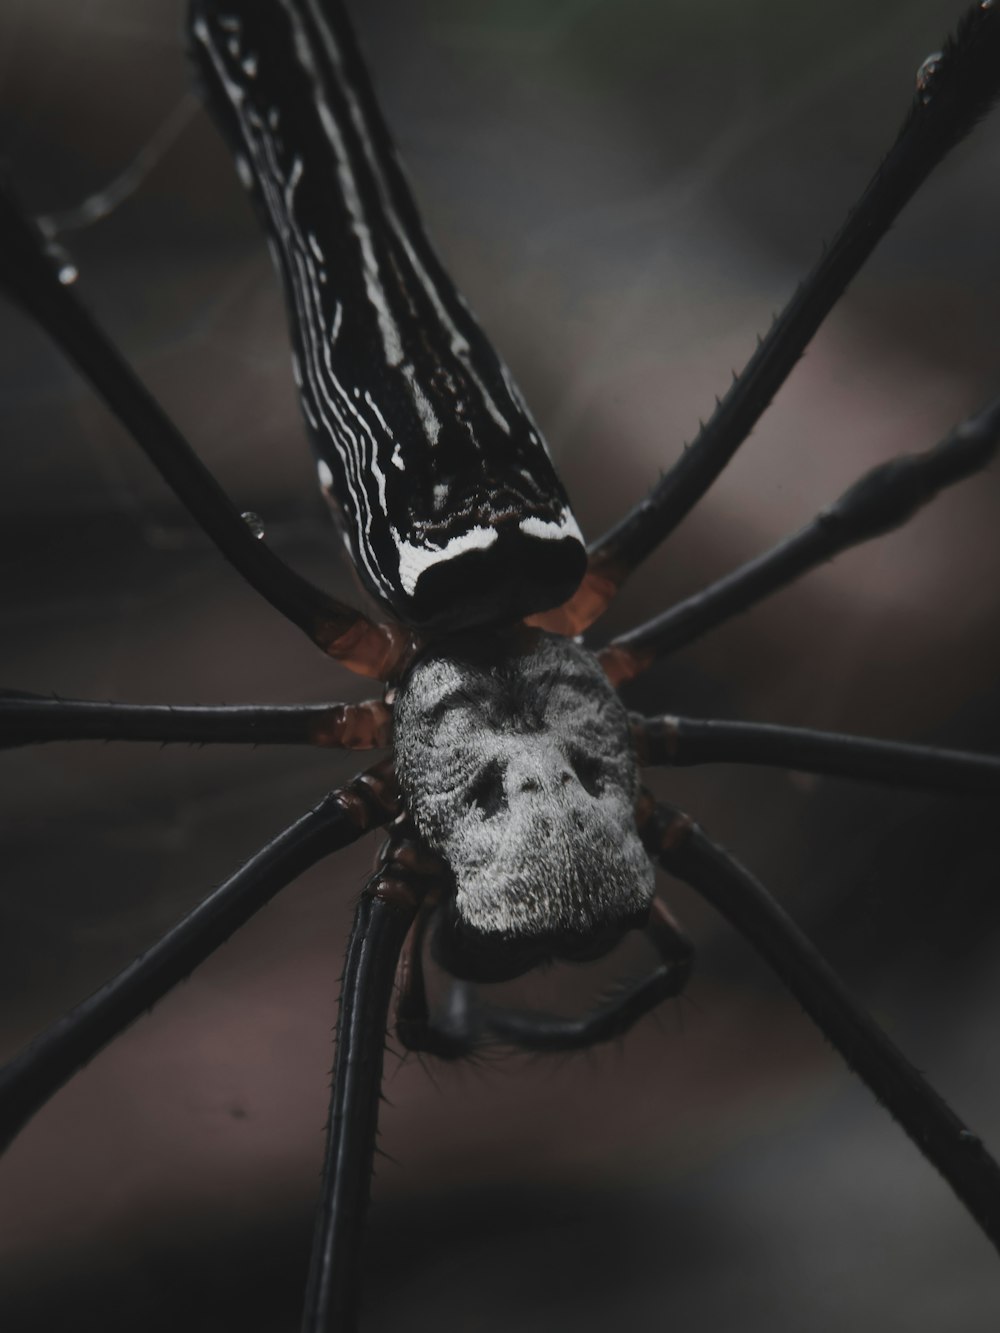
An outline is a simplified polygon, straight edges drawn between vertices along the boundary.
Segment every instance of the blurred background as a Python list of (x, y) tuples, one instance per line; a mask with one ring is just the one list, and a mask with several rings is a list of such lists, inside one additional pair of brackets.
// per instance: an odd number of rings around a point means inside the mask
[[(616, 520), (676, 457), (860, 190), (903, 117), (918, 67), (964, 10), (950, 0), (820, 3), (815, 0), (370, 0), (351, 6), (432, 236), (533, 403), (589, 537)], [(997, 1258), (947, 1190), (740, 942), (680, 886), (664, 885), (700, 949), (691, 991), (613, 1047), (565, 1060), (488, 1057), (473, 1067), (424, 1066), (389, 1055), (369, 1239), (365, 1329), (587, 1330), (995, 1329), (1000, 1302)], [(14, 1330), (295, 1330), (317, 1188), (339, 970), (351, 912), (375, 845), (371, 839), (302, 878), (45, 1108), (0, 1165), (0, 1324)], [(111, 418), (32, 326), (3, 309), (0, 684), (62, 695), (180, 703), (352, 699), (367, 693), (253, 596), (206, 544)], [(1000, 387), (1000, 120), (994, 117), (936, 173), (819, 335), (776, 404), (698, 512), (628, 586), (595, 639), (632, 625), (770, 545), (883, 457), (928, 446)], [(995, 1149), (1000, 1151), (1000, 866), (993, 802), (903, 794), (783, 773), (722, 768), (658, 774), (655, 787), (689, 809), (788, 905), (909, 1056)], [(120, 968), (252, 851), (360, 765), (328, 753), (62, 744), (0, 756), (4, 876), (0, 889), (0, 1037), (5, 1055)], [(628, 700), (640, 709), (817, 726), (992, 751), (1000, 745), (1000, 489), (995, 471), (956, 488), (899, 534), (856, 551), (650, 673)], [(258, 511), (275, 550), (338, 594), (358, 599), (317, 492), (292, 386), (281, 298), (249, 207), (213, 128), (197, 110), (136, 191), (99, 224), (65, 237), (86, 298), (242, 509)], [(8, 0), (0, 12), (0, 157), (36, 214), (68, 209), (118, 176), (185, 99), (188, 82), (179, 0)], [(564, 970), (513, 987), (512, 999), (582, 1009), (608, 974)]]

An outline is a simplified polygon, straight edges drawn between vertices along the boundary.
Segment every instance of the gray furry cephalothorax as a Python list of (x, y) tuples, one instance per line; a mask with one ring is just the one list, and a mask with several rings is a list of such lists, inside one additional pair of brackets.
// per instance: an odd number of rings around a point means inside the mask
[(476, 931), (508, 937), (587, 932), (646, 913), (653, 893), (653, 872), (635, 828), (638, 776), (624, 708), (592, 655), (565, 639), (541, 633), (515, 646), (486, 633), (452, 640), (419, 661), (401, 689), (394, 712), (397, 769), (410, 816), (427, 844), (446, 858), (455, 876), (458, 917)]

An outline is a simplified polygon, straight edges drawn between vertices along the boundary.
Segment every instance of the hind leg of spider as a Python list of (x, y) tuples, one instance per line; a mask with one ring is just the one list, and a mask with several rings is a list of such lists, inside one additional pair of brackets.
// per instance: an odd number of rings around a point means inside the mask
[(218, 550), (275, 609), (305, 632), (323, 651), (360, 674), (388, 680), (400, 667), (412, 647), (412, 636), (398, 625), (375, 624), (351, 607), (330, 597), (283, 563), (253, 532), (227, 495), (60, 274), (65, 265), (52, 256), (48, 242), (22, 208), (7, 183), (0, 178), (0, 288), (48, 333), (104, 400)]
[(759, 765), (879, 783), (899, 788), (971, 794), (1000, 792), (1000, 757), (777, 725), (695, 719), (666, 715), (648, 718), (632, 713), (629, 724), (640, 766), (680, 767), (710, 763), (730, 763)]
[(994, 1246), (1000, 1249), (1000, 1168), (981, 1142), (892, 1043), (867, 1012), (856, 1003), (828, 963), (754, 877), (710, 839), (687, 815), (661, 804), (644, 823), (645, 844), (666, 871), (692, 886), (748, 940), (856, 1073), (902, 1127), (931, 1164), (936, 1167)]
[(909, 113), (892, 148), (833, 239), (763, 338), (746, 366), (717, 405), (713, 415), (645, 499), (590, 547), (588, 572), (574, 597), (560, 609), (532, 618), (531, 623), (569, 636), (582, 632), (602, 614), (625, 579), (671, 533), (700, 500), (753, 429), (828, 314), (923, 181), (990, 108), (1000, 92), (1000, 10), (988, 0), (982, 0), (966, 12), (955, 35), (922, 71)]
[(206, 706), (140, 705), (98, 701), (60, 699), (16, 691), (0, 691), (0, 748), (79, 739), (203, 744), (220, 743), (261, 745), (298, 744), (355, 750), (384, 748), (391, 744), (391, 712), (381, 699), (351, 705), (336, 704), (275, 706), (241, 705)]
[(273, 896), (315, 862), (357, 840), (367, 831), (389, 821), (397, 812), (398, 796), (390, 764), (384, 761), (325, 798), (315, 808), (279, 834), (156, 943), (107, 984), (46, 1030), (0, 1071), (0, 1150), (7, 1145), (36, 1111), (95, 1054), (192, 971)]
[(301, 1333), (350, 1333), (356, 1326), (360, 1266), (359, 1259), (373, 1167), (387, 1020), (401, 952), (424, 896), (433, 887), (433, 878), (399, 838), (388, 843), (397, 855), (382, 856), (382, 865), (366, 886), (358, 905), (344, 965), (336, 1032), (336, 1044), (325, 1156)]

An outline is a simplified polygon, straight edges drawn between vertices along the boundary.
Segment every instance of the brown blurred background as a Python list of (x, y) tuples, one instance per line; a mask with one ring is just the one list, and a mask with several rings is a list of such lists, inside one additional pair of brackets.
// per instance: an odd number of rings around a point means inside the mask
[[(617, 518), (676, 456), (863, 184), (902, 116), (917, 69), (964, 8), (947, 0), (820, 4), (813, 0), (370, 0), (352, 6), (432, 234), (540, 416), (589, 536)], [(686, 999), (645, 1023), (618, 1047), (563, 1061), (504, 1058), (457, 1070), (389, 1059), (369, 1249), (366, 1330), (682, 1330), (995, 1329), (1000, 1306), (997, 1258), (941, 1183), (740, 943), (676, 885), (670, 897), (700, 945), (699, 969)], [(335, 999), (346, 927), (373, 849), (370, 843), (310, 873), (77, 1079), (37, 1119), (0, 1166), (0, 1327), (14, 1331), (296, 1329), (320, 1159)], [(0, 531), (3, 685), (75, 696), (175, 702), (343, 700), (365, 694), (238, 583), (94, 399), (33, 328), (3, 309)], [(1000, 120), (994, 115), (924, 189), (814, 344), (787, 389), (707, 502), (626, 590), (601, 635), (635, 622), (767, 546), (882, 457), (929, 445), (1000, 386)], [(941, 1092), (1000, 1151), (1000, 903), (994, 802), (908, 795), (773, 772), (723, 769), (664, 774), (657, 781), (764, 877)], [(2, 755), (0, 931), (3, 1048), (8, 1052), (119, 968), (261, 843), (357, 766), (325, 753), (69, 745)], [(653, 672), (630, 699), (640, 708), (821, 726), (989, 750), (1000, 746), (997, 475), (962, 485), (901, 533), (850, 555)], [(199, 112), (138, 191), (102, 223), (66, 238), (90, 302), (241, 507), (259, 511), (275, 549), (312, 577), (355, 597), (318, 495), (292, 389), (281, 302), (260, 237), (220, 142)], [(0, 153), (35, 212), (66, 209), (116, 176), (185, 95), (179, 0), (8, 0), (0, 13)], [(545, 993), (578, 1007), (608, 978), (558, 973)]]

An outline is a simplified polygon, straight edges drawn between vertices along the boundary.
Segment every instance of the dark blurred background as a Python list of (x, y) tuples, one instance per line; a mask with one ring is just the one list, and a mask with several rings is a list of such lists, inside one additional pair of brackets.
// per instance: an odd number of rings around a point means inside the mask
[[(864, 183), (903, 115), (917, 69), (964, 8), (948, 0), (818, 3), (814, 0), (373, 0), (351, 6), (433, 236), (539, 415), (589, 536), (616, 519), (677, 455)], [(946, 1189), (737, 939), (677, 885), (668, 891), (701, 950), (690, 993), (613, 1048), (566, 1060), (506, 1058), (455, 1069), (389, 1059), (370, 1234), (366, 1329), (585, 1330), (995, 1329), (1000, 1306), (997, 1258)], [(0, 1168), (1, 1327), (14, 1330), (294, 1330), (321, 1154), (334, 1006), (346, 930), (372, 842), (309, 873), (77, 1079), (36, 1119)], [(3, 685), (74, 696), (177, 702), (342, 700), (366, 693), (246, 590), (195, 530), (109, 416), (32, 327), (3, 309), (0, 531)], [(929, 445), (1000, 386), (1000, 121), (995, 117), (934, 176), (826, 326), (769, 415), (697, 514), (627, 588), (599, 635), (634, 623), (770, 544), (883, 457)], [(656, 787), (690, 809), (788, 904), (903, 1048), (987, 1140), (1000, 1150), (1000, 900), (994, 804), (729, 768), (659, 775)], [(9, 1052), (126, 962), (262, 842), (358, 766), (330, 754), (65, 744), (2, 756), (0, 971), (3, 1049)], [(278, 552), (335, 591), (357, 598), (318, 496), (291, 383), (282, 305), (262, 242), (219, 140), (198, 112), (134, 194), (101, 223), (66, 238), (84, 294), (241, 507), (258, 511)], [(949, 493), (901, 534), (862, 548), (653, 672), (630, 699), (636, 707), (828, 727), (986, 750), (1000, 746), (998, 477), (992, 472)], [(67, 209), (117, 176), (184, 98), (187, 80), (178, 0), (8, 0), (0, 13), (0, 154), (36, 213)], [(580, 1008), (608, 977), (560, 972), (547, 980), (547, 997)]]

